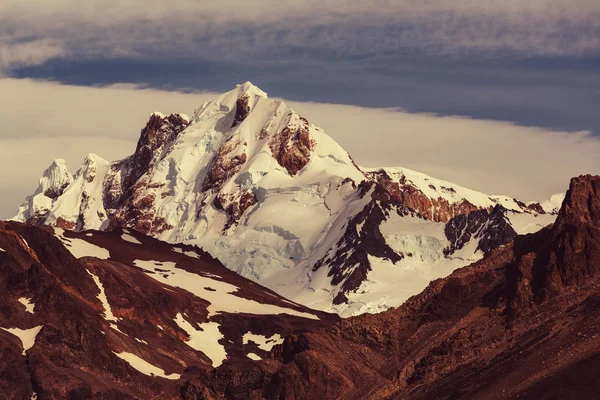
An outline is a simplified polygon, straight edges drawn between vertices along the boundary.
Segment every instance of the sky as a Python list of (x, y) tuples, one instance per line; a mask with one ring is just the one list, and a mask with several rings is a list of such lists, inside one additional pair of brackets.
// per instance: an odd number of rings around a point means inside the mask
[(139, 133), (151, 111), (188, 112), (218, 94), (248, 79), (274, 97), (283, 98), (308, 119), (326, 130), (363, 166), (405, 166), (491, 194), (509, 194), (525, 201), (542, 199), (566, 188), (570, 177), (583, 173), (600, 173), (600, 111), (600, 2), (593, 0), (477, 0), (375, 0), (367, 3), (344, 0), (255, 0), (218, 2), (131, 0), (100, 0), (89, 2), (66, 0), (5, 0), (0, 3), (0, 196), (0, 219), (10, 216), (24, 197), (34, 191), (38, 177), (54, 158), (64, 157), (73, 173), (87, 153), (94, 152), (112, 161), (132, 153)]

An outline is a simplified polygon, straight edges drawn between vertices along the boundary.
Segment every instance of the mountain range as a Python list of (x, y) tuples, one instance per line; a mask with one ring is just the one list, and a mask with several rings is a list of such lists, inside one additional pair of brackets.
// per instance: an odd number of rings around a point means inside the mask
[(281, 101), (269, 99), (263, 91), (247, 82), (196, 109), (193, 115), (152, 113), (131, 156), (111, 163), (91, 153), (73, 175), (59, 158), (44, 172), (35, 192), (24, 201), (13, 220), (0, 223), (0, 399), (244, 399), (597, 399), (600, 383), (600, 177), (588, 175), (572, 178), (568, 191), (540, 202), (524, 202), (507, 195), (487, 195), (401, 167), (360, 167), (336, 142)]
[(480, 259), (487, 251), (510, 242), (517, 234), (532, 233), (553, 222), (565, 194), (558, 194), (547, 200), (528, 204), (508, 196), (491, 196), (404, 168), (366, 168), (356, 165), (349, 154), (324, 132), (279, 100), (270, 99), (262, 90), (247, 82), (196, 109), (192, 118), (182, 114), (165, 115), (152, 113), (140, 136), (135, 152), (125, 159), (109, 162), (91, 153), (73, 175), (59, 158), (44, 172), (36, 192), (25, 200), (13, 220), (36, 225), (52, 225), (71, 231), (129, 229), (169, 242), (197, 245), (221, 261), (227, 267), (289, 299), (309, 307), (346, 316), (386, 310), (421, 292), (431, 280), (447, 276), (450, 272)]

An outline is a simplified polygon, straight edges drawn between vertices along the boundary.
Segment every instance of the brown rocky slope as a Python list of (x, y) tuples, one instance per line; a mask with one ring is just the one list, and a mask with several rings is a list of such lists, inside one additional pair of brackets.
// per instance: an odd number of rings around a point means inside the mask
[[(124, 231), (75, 233), (47, 227), (38, 227), (12, 222), (0, 222), (0, 399), (82, 399), (171, 399), (179, 397), (179, 390), (186, 380), (225, 362), (243, 369), (255, 359), (268, 356), (268, 349), (287, 335), (326, 326), (338, 320), (337, 316), (316, 312), (290, 302), (226, 269), (222, 264), (197, 248), (181, 245), (173, 246), (136, 233)], [(202, 286), (186, 287), (186, 279), (204, 282)], [(232, 310), (229, 306), (232, 302), (240, 306)]]
[(456, 271), (450, 277), (432, 282), (424, 292), (412, 298), (399, 308), (378, 315), (365, 315), (345, 320), (323, 330), (290, 336), (272, 351), (270, 359), (241, 370), (229, 364), (189, 380), (180, 391), (184, 399), (226, 398), (313, 399), (498, 399), (502, 398), (555, 399), (597, 399), (600, 389), (600, 293), (600, 177), (587, 175), (573, 179), (555, 225), (536, 233), (517, 237), (508, 245), (491, 251), (482, 261)]

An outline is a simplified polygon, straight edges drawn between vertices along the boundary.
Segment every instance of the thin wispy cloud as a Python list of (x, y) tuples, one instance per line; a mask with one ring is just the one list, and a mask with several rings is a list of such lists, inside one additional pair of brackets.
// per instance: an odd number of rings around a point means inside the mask
[(5, 43), (0, 42), (0, 72), (26, 66), (37, 65), (41, 64), (49, 60), (65, 56), (65, 50), (58, 41), (43, 39), (37, 39), (28, 41), (16, 43), (10, 43), (9, 39)]

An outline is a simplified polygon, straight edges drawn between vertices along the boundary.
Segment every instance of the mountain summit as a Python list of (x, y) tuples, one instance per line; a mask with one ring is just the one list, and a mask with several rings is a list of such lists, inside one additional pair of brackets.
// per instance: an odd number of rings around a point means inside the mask
[(255, 280), (288, 298), (313, 308), (337, 312), (345, 316), (395, 307), (424, 288), (430, 281), (481, 258), (485, 252), (509, 242), (516, 233), (531, 233), (555, 221), (555, 201), (527, 204), (508, 196), (491, 196), (403, 168), (361, 168), (333, 139), (281, 101), (271, 99), (259, 88), (247, 82), (196, 109), (191, 119), (181, 113), (165, 116), (157, 112), (151, 114), (132, 155), (122, 160), (109, 162), (96, 155), (89, 155), (73, 177), (59, 160), (45, 172), (38, 189), (21, 206), (14, 220), (78, 231), (129, 228), (171, 243), (186, 243), (200, 246), (242, 276)]

